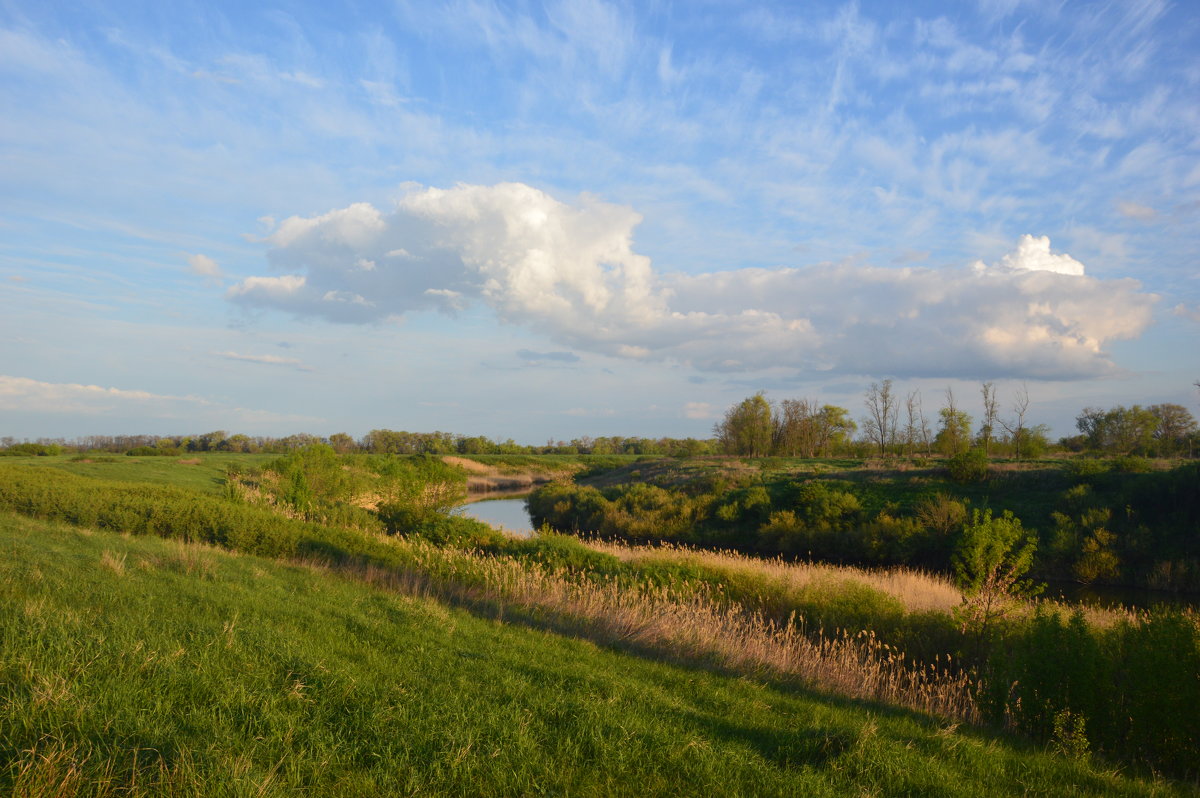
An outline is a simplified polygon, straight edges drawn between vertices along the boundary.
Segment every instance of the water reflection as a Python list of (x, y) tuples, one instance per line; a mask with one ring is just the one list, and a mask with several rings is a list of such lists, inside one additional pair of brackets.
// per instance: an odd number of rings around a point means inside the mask
[(528, 492), (521, 493), (499, 493), (485, 494), (473, 499), (453, 510), (457, 514), (474, 518), (514, 536), (529, 537), (534, 533), (526, 502)]
[(1042, 598), (1051, 599), (1068, 603), (1083, 604), (1108, 608), (1124, 607), (1146, 609), (1160, 605), (1166, 605), (1180, 609), (1200, 607), (1200, 595), (1193, 593), (1181, 593), (1128, 587), (1097, 585), (1083, 585), (1069, 582), (1049, 581)]

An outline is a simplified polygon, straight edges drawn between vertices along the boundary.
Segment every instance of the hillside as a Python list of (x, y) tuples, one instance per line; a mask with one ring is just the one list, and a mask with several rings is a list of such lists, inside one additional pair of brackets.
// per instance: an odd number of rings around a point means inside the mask
[(0, 675), (0, 791), (17, 795), (290, 794), (341, 795), (628, 795), (714, 794), (727, 795), (999, 795), (1025, 793), (1174, 794), (1177, 788), (1124, 778), (1089, 765), (880, 705), (839, 700), (652, 661), (360, 583), (312, 565), (286, 564), (192, 544), (93, 531), (5, 515), (0, 520)]

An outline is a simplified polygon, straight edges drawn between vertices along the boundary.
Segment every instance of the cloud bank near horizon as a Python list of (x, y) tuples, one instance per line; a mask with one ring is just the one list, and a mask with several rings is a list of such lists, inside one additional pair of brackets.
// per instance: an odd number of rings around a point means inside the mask
[(649, 258), (634, 251), (633, 234), (642, 217), (632, 209), (585, 195), (571, 205), (523, 183), (502, 183), (494, 186), (460, 185), (450, 189), (412, 187), (388, 213), (362, 202), (318, 216), (286, 218), (266, 239), (273, 276), (250, 276), (233, 285), (225, 296), (236, 304), (361, 325), (430, 309), (452, 314), (481, 301), (503, 322), (529, 327), (573, 349), (624, 358), (670, 360), (715, 373), (775, 368), (917, 377), (962, 376), (1086, 379), (1117, 371), (1105, 347), (1112, 341), (1137, 337), (1149, 324), (1156, 297), (1132, 279), (1102, 279), (1087, 275), (1084, 264), (1064, 253), (1053, 253), (1049, 237), (1022, 236), (1012, 251), (991, 265), (978, 261), (959, 268), (879, 267), (855, 260), (801, 267), (749, 268), (693, 274), (655, 272)]

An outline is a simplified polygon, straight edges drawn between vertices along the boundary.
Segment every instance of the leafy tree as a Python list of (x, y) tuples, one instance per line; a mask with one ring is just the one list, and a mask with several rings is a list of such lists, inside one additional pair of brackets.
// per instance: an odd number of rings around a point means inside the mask
[(342, 432), (330, 435), (329, 440), (329, 444), (337, 454), (344, 454), (352, 452), (357, 448), (355, 441), (349, 434)]
[(1106, 411), (1090, 407), (1084, 409), (1076, 420), (1077, 427), (1085, 437), (1089, 448), (1118, 454), (1146, 453), (1152, 446), (1159, 423), (1158, 417), (1148, 409), (1135, 404), (1131, 407), (1118, 406)]
[(935, 447), (943, 454), (951, 456), (965, 452), (969, 446), (970, 442), (971, 416), (964, 411), (958, 410), (952, 406), (943, 408), (939, 412), (939, 431), (935, 439)]
[(1032, 565), (1036, 546), (1036, 537), (1022, 528), (1020, 520), (1007, 510), (999, 517), (993, 517), (991, 510), (974, 510), (970, 524), (966, 524), (952, 561), (956, 579), (963, 593), (963, 601), (959, 613), (964, 629), (974, 629), (982, 640), (992, 623), (1007, 614), (1019, 599), (1038, 595), (1044, 586), (1034, 584), (1025, 577)]
[(1153, 435), (1157, 445), (1158, 453), (1162, 455), (1169, 455), (1178, 453), (1186, 447), (1190, 436), (1197, 432), (1197, 422), (1190, 412), (1179, 404), (1155, 404), (1146, 409), (1157, 419), (1157, 425)]
[(939, 410), (939, 430), (935, 440), (935, 447), (944, 455), (951, 456), (967, 450), (970, 444), (970, 432), (972, 421), (970, 415), (958, 409), (952, 389), (948, 387), (945, 392), (946, 400), (946, 405)]
[(773, 427), (771, 407), (761, 391), (753, 396), (732, 407), (727, 411), (723, 420), (714, 426), (714, 433), (721, 443), (723, 449), (726, 453), (754, 457), (768, 456), (771, 452)]
[(775, 454), (785, 456), (815, 457), (827, 455), (832, 446), (855, 429), (854, 422), (850, 420), (846, 409), (830, 405), (818, 406), (817, 401), (806, 399), (785, 399), (780, 404), (773, 416), (773, 449)]

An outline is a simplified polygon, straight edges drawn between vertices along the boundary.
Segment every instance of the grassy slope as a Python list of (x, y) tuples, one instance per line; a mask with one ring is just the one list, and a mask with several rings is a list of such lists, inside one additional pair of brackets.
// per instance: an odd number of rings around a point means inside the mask
[(174, 542), (83, 531), (7, 515), (0, 518), (0, 689), (0, 792), (31, 795), (128, 794), (361, 794), (756, 795), (1169, 794), (1168, 787), (1125, 780), (1075, 762), (940, 726), (911, 714), (777, 690), (745, 680), (653, 663), (562, 637), (482, 619), (426, 600), (393, 595), (321, 572)]
[(247, 467), (256, 467), (280, 456), (268, 454), (190, 453), (177, 457), (151, 456), (147, 457), (131, 457), (120, 455), (100, 455), (77, 460), (74, 455), (43, 457), (1, 458), (0, 464), (30, 466), (53, 467), (78, 475), (119, 481), (173, 485), (215, 495), (224, 491), (226, 466), (234, 463)]

